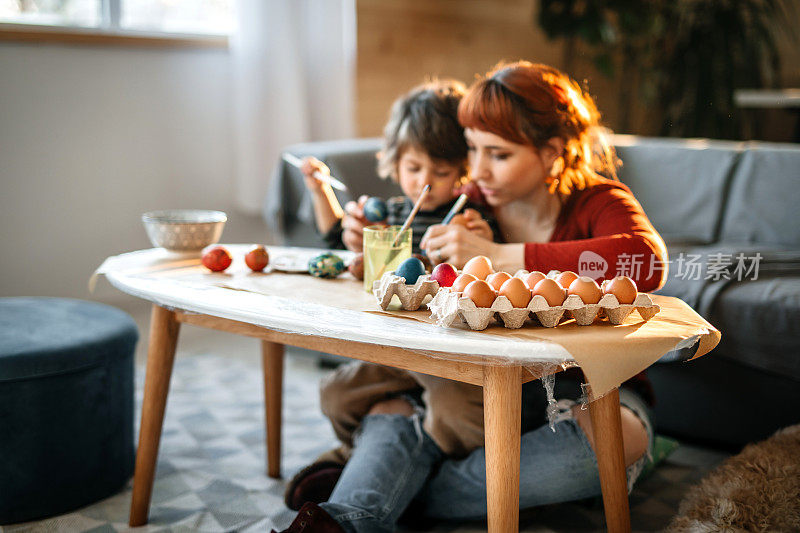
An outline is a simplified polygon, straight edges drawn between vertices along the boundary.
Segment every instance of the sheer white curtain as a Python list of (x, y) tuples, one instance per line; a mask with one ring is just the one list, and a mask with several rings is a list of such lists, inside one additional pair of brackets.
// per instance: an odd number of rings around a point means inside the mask
[(315, 140), (354, 137), (355, 13), (355, 0), (236, 0), (238, 30), (231, 40), (231, 52), (233, 56), (233, 92), (235, 115), (235, 162), (236, 166), (235, 199), (237, 206), (245, 212), (256, 213), (260, 211), (267, 189), (269, 177), (283, 147), (293, 143)]

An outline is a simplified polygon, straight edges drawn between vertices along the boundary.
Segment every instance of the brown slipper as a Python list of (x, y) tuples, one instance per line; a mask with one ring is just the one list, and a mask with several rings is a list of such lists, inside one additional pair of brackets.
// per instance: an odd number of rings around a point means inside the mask
[(318, 504), (328, 500), (343, 470), (344, 465), (330, 461), (323, 461), (311, 464), (300, 471), (289, 481), (284, 496), (284, 501), (289, 509), (297, 511), (307, 502)]
[[(280, 533), (345, 533), (345, 531), (330, 515), (317, 505), (312, 503), (306, 503), (302, 507), (291, 525)], [(279, 533), (272, 529), (270, 533)]]

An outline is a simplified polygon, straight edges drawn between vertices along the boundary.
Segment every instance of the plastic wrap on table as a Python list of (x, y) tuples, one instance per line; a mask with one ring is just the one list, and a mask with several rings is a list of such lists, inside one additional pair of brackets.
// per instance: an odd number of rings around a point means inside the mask
[[(618, 328), (596, 326), (579, 328), (580, 334), (572, 328), (523, 328), (516, 331), (492, 326), (483, 332), (460, 328), (441, 328), (434, 323), (427, 311), (385, 313), (376, 305), (374, 296), (363, 290), (363, 285), (345, 273), (335, 280), (323, 280), (300, 274), (290, 274), (267, 270), (263, 273), (253, 273), (243, 264), (248, 245), (226, 245), (234, 257), (232, 266), (222, 273), (212, 273), (200, 265), (200, 260), (169, 259), (159, 250), (146, 250), (109, 258), (98, 271), (120, 290), (165, 307), (247, 323), (280, 332), (395, 347), (435, 358), (480, 364), (525, 366), (579, 364), (595, 390), (606, 392), (653, 363), (670, 350), (700, 342), (697, 354), (703, 355), (719, 341), (719, 333), (678, 299), (655, 296), (663, 311), (647, 323), (631, 321)], [(270, 259), (289, 253), (291, 249), (269, 246)], [(321, 250), (305, 250), (309, 255)]]

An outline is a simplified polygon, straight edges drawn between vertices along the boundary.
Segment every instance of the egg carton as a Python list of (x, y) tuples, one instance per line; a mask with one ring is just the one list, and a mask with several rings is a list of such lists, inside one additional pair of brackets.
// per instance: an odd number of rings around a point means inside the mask
[(639, 293), (632, 304), (620, 304), (615, 296), (611, 294), (604, 295), (597, 304), (586, 304), (576, 295), (569, 295), (560, 306), (550, 306), (542, 295), (534, 295), (526, 308), (514, 308), (506, 296), (498, 296), (489, 308), (480, 308), (469, 298), (442, 287), (428, 305), (437, 324), (444, 327), (449, 327), (459, 319), (472, 330), (482, 330), (487, 328), (492, 319), (497, 319), (505, 328), (514, 329), (521, 328), (532, 315), (542, 326), (550, 328), (557, 326), (564, 316), (572, 316), (578, 325), (591, 325), (601, 313), (614, 325), (621, 324), (635, 309), (646, 322), (660, 310), (647, 293)]
[[(590, 325), (598, 315), (607, 317), (612, 324), (617, 325), (621, 324), (634, 310), (638, 311), (643, 320), (647, 321), (660, 311), (660, 306), (654, 304), (650, 296), (646, 293), (638, 292), (632, 304), (621, 304), (613, 294), (604, 294), (597, 304), (583, 304), (582, 300), (576, 295), (569, 295), (562, 304), (570, 316), (574, 318), (579, 325)], [(562, 272), (558, 270), (551, 270), (545, 275), (549, 278), (556, 279)], [(524, 279), (530, 272), (526, 270), (518, 270), (513, 276)]]
[(393, 270), (384, 274), (380, 279), (373, 282), (373, 292), (380, 307), (385, 311), (391, 303), (393, 296), (397, 295), (401, 303), (402, 310), (414, 311), (420, 308), (423, 302), (428, 295), (435, 296), (440, 287), (438, 282), (430, 279), (430, 274), (420, 275), (415, 284), (411, 285), (406, 284), (406, 278), (395, 275)]

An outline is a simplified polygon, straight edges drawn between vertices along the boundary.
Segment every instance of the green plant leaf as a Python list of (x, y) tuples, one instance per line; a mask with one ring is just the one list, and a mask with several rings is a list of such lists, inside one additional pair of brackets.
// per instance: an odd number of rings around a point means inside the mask
[(610, 54), (606, 53), (596, 55), (593, 59), (593, 62), (598, 71), (604, 75), (609, 78), (614, 78), (615, 72), (614, 64), (613, 59)]

